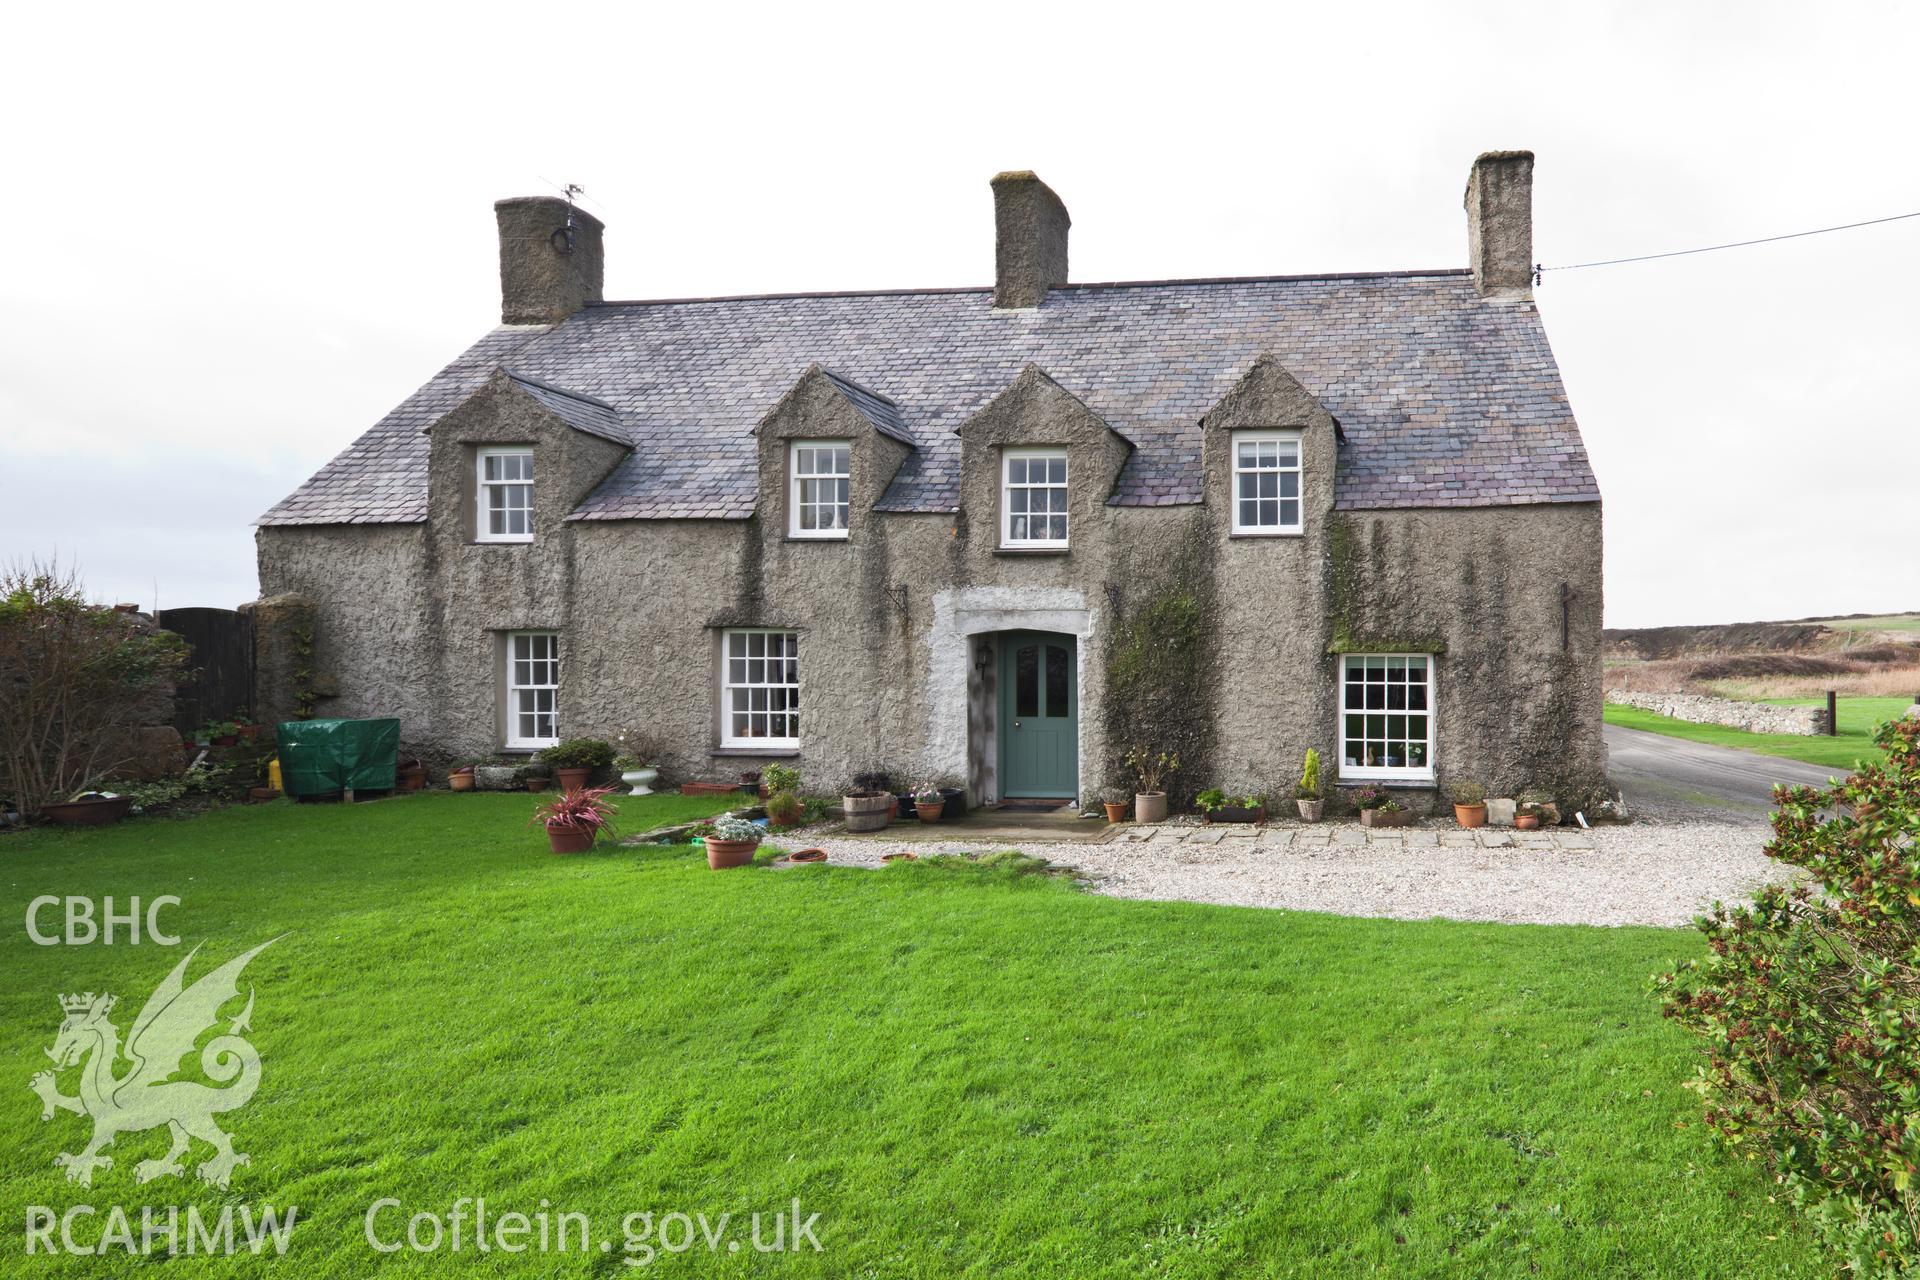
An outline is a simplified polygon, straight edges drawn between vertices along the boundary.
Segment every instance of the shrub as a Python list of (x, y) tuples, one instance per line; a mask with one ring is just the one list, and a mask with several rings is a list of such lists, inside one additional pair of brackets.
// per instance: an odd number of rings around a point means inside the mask
[(728, 814), (713, 821), (711, 828), (706, 834), (717, 840), (726, 841), (752, 840), (757, 844), (763, 836), (762, 829), (749, 820)]
[(613, 833), (613, 816), (618, 810), (605, 799), (611, 792), (611, 788), (590, 788), (563, 792), (555, 799), (537, 807), (529, 825), (569, 828), (595, 833)]
[(1357, 810), (1363, 810), (1378, 808), (1386, 808), (1391, 803), (1386, 793), (1382, 788), (1374, 786), (1362, 786), (1354, 791), (1351, 796), (1352, 802)]
[(801, 775), (797, 769), (775, 763), (766, 766), (762, 772), (761, 780), (770, 795), (785, 793), (791, 795), (797, 795), (801, 782)]
[(1748, 905), (1716, 908), (1696, 923), (1708, 940), (1708, 955), (1654, 979), (1667, 1015), (1704, 1039), (1704, 1062), (1689, 1085), (1706, 1101), (1706, 1121), (1728, 1144), (1764, 1154), (1842, 1267), (1855, 1275), (1885, 1277), (1920, 1274), (1920, 718), (1885, 724), (1875, 737), (1887, 758), (1828, 788), (1776, 787), (1769, 856), (1810, 873), (1811, 884), (1767, 886)]
[(133, 615), (86, 603), (77, 576), (54, 565), (15, 566), (0, 574), (0, 793), (11, 795), (22, 814), (32, 818), (46, 805), (63, 800), (127, 762), (132, 728), (165, 720), (174, 690), (186, 673), (186, 642)]
[(1317, 749), (1309, 748), (1305, 754), (1302, 776), (1295, 790), (1296, 799), (1313, 800), (1319, 798), (1321, 782), (1320, 777), (1320, 755)]
[(1164, 790), (1166, 779), (1180, 768), (1178, 756), (1167, 752), (1154, 753), (1143, 747), (1135, 747), (1127, 753), (1126, 762), (1135, 780), (1136, 792), (1140, 794), (1155, 794)]
[(869, 771), (856, 774), (852, 779), (851, 788), (846, 794), (858, 797), (868, 797), (893, 793), (893, 782), (890, 774), (883, 771)]
[(1453, 804), (1468, 807), (1484, 804), (1488, 795), (1485, 786), (1475, 782), (1461, 782), (1450, 788), (1450, 797)]
[(767, 799), (765, 807), (771, 825), (783, 828), (799, 825), (806, 813), (806, 805), (798, 795), (790, 790), (773, 791)]
[(553, 768), (603, 768), (612, 764), (615, 754), (610, 744), (603, 740), (582, 738), (563, 741), (541, 751), (540, 759)]

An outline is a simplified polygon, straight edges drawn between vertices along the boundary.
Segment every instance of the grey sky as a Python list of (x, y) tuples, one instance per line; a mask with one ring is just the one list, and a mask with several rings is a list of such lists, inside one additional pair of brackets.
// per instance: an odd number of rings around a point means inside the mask
[[(9, 129), (0, 376), (0, 555), (76, 558), (99, 595), (167, 606), (238, 603), (255, 593), (250, 523), (498, 318), (491, 200), (578, 181), (607, 225), (609, 297), (986, 284), (992, 272), (991, 173), (1034, 167), (1073, 211), (1072, 275), (1091, 281), (1466, 265), (1461, 189), (1474, 154), (1494, 147), (1536, 150), (1536, 255), (1548, 265), (1683, 248), (1919, 210), (1911, 64), (1920, 18), (1888, 6), (1592, 5), (1179, 6), (1127, 21), (1116, 7), (1025, 4), (952, 7), (506, 6), (41, 7), (0, 20), (15, 59), (0, 93)], [(1906, 384), (1919, 336), (1920, 219), (1857, 231), (1657, 263), (1550, 274), (1537, 295), (1605, 494), (1610, 626), (1920, 608), (1920, 437)]]

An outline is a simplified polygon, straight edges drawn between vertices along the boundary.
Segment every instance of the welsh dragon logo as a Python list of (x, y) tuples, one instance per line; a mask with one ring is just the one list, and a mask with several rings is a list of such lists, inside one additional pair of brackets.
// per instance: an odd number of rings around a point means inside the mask
[[(53, 1046), (46, 1051), (55, 1069), (34, 1074), (29, 1086), (43, 1100), (43, 1122), (62, 1110), (91, 1117), (95, 1130), (81, 1152), (55, 1156), (70, 1181), (90, 1187), (95, 1168), (111, 1169), (114, 1160), (100, 1153), (121, 1134), (168, 1126), (172, 1144), (165, 1157), (140, 1161), (135, 1170), (137, 1182), (184, 1174), (183, 1158), (195, 1137), (215, 1148), (213, 1156), (197, 1167), (200, 1179), (225, 1190), (235, 1167), (249, 1163), (249, 1157), (234, 1150), (231, 1138), (216, 1125), (214, 1116), (246, 1105), (258, 1087), (261, 1071), (258, 1051), (239, 1033), (249, 1030), (254, 996), (250, 986), (245, 1008), (199, 1051), (201, 1070), (222, 1088), (175, 1078), (203, 1034), (219, 1025), (221, 1007), (238, 997), (239, 973), (276, 938), (241, 955), (186, 986), (182, 978), (199, 947), (181, 960), (145, 1003), (129, 1031), (123, 1053), (132, 1069), (117, 1075), (123, 1052), (118, 1029), (109, 1017), (117, 1002), (115, 995), (87, 993), (59, 997), (64, 1018)], [(84, 1061), (77, 1097), (60, 1094), (56, 1074)]]

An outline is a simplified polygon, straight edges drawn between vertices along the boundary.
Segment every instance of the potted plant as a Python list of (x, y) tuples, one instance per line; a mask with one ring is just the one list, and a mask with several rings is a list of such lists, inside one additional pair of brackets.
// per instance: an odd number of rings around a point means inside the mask
[(464, 764), (454, 767), (449, 774), (449, 787), (455, 792), (472, 791), (475, 787), (474, 764)]
[(562, 790), (576, 790), (586, 786), (594, 769), (610, 766), (614, 758), (614, 752), (610, 744), (602, 740), (582, 738), (563, 741), (545, 749), (540, 754), (540, 758), (551, 767)]
[(1531, 802), (1519, 804), (1516, 810), (1514, 825), (1518, 830), (1533, 830), (1539, 828), (1542, 822), (1541, 806)]
[(652, 795), (653, 783), (659, 780), (658, 762), (664, 753), (653, 736), (638, 732), (617, 734), (614, 744), (618, 753), (612, 763), (630, 789), (632, 795)]
[(1126, 822), (1129, 805), (1124, 793), (1117, 791), (1110, 791), (1103, 794), (1102, 802), (1107, 821), (1112, 825)]
[(1487, 820), (1486, 788), (1480, 784), (1473, 782), (1463, 782), (1452, 787), (1450, 794), (1458, 827), (1465, 829), (1485, 827)]
[(1212, 788), (1196, 796), (1195, 805), (1207, 823), (1263, 823), (1266, 819), (1264, 798), (1256, 795), (1233, 797), (1218, 788)]
[(945, 800), (938, 787), (929, 784), (919, 787), (913, 794), (917, 817), (923, 822), (937, 822), (941, 820), (945, 806)]
[(1403, 808), (1380, 787), (1366, 786), (1357, 789), (1352, 800), (1359, 811), (1362, 826), (1370, 828), (1400, 827), (1410, 825), (1414, 816)]
[(1302, 820), (1309, 822), (1320, 822), (1324, 809), (1324, 800), (1321, 793), (1320, 756), (1317, 749), (1309, 748), (1305, 753), (1302, 776), (1295, 789), (1297, 809)]
[(717, 870), (732, 868), (750, 863), (761, 839), (761, 829), (749, 820), (729, 814), (713, 821), (711, 832), (703, 837), (710, 869)]
[(551, 780), (552, 771), (550, 766), (544, 762), (536, 759), (521, 767), (520, 774), (528, 792), (542, 793), (548, 790)]
[(869, 772), (855, 775), (850, 788), (841, 796), (847, 831), (855, 833), (881, 830), (888, 826), (897, 809), (897, 800), (891, 789), (891, 780), (885, 773)]
[(1127, 755), (1127, 763), (1135, 778), (1135, 819), (1141, 823), (1155, 823), (1165, 821), (1168, 812), (1167, 799), (1164, 787), (1167, 776), (1178, 769), (1178, 756), (1165, 752), (1154, 753), (1142, 747), (1136, 747)]
[(1544, 790), (1527, 790), (1519, 793), (1517, 799), (1521, 807), (1530, 808), (1538, 819), (1540, 826), (1547, 827), (1559, 825), (1561, 818), (1559, 809), (1552, 792)]
[(417, 757), (399, 760), (396, 770), (396, 789), (403, 792), (418, 791), (426, 786), (426, 771), (423, 763)]
[(549, 837), (551, 851), (556, 854), (585, 852), (591, 848), (602, 831), (613, 832), (612, 818), (616, 810), (606, 799), (611, 788), (583, 789), (563, 790), (558, 797), (537, 807), (530, 824), (544, 826)]

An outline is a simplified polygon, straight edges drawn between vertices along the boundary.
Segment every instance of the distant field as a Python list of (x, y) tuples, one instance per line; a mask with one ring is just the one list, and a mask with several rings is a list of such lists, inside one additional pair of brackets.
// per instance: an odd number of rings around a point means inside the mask
[(1837, 630), (1858, 631), (1881, 631), (1920, 632), (1920, 614), (1898, 614), (1859, 618), (1817, 619), (1824, 625)]
[[(1840, 733), (1838, 737), (1756, 734), (1728, 727), (1682, 721), (1632, 707), (1608, 703), (1604, 709), (1605, 723), (1713, 745), (1731, 747), (1847, 771), (1863, 760), (1877, 761), (1882, 755), (1872, 742), (1871, 734), (1880, 722), (1904, 711), (1905, 699), (1843, 699), (1840, 704)], [(1888, 712), (1874, 709), (1882, 704), (1897, 704)]]
[[(1913, 700), (1909, 697), (1888, 697), (1864, 698), (1840, 698), (1837, 705), (1839, 724), (1843, 740), (1848, 734), (1857, 734), (1869, 740), (1880, 724), (1903, 715)], [(1823, 698), (1806, 698), (1764, 699), (1772, 704), (1785, 706), (1825, 706)]]

